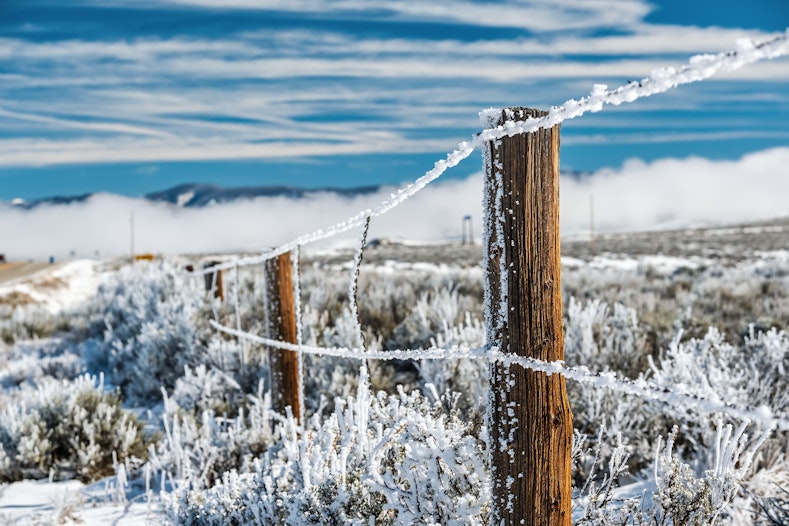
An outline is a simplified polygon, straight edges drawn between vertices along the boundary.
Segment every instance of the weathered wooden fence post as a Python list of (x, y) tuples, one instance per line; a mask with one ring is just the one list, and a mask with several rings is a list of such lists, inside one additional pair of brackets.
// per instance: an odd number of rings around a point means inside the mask
[[(267, 304), (267, 334), (269, 338), (297, 344), (297, 335), (291, 257), (289, 252), (266, 262)], [(299, 362), (297, 352), (271, 348), (269, 352), (272, 408), (284, 416), (287, 406), (291, 407), (292, 412), (297, 421), (301, 421), (301, 410), (299, 400)]]
[[(224, 302), (224, 293), (223, 274), (221, 269), (209, 272), (204, 275), (205, 281), (205, 288), (208, 293), (213, 289), (214, 297), (221, 299), (220, 301)], [(203, 268), (208, 269), (218, 265), (219, 261), (211, 261), (204, 263)]]
[[(490, 343), (505, 353), (551, 361), (564, 359), (560, 267), (559, 220), (559, 125), (552, 128), (506, 138), (488, 143), (485, 151), (486, 173), (485, 191), (487, 208), (485, 229), (486, 301)], [(571, 525), (571, 471), (572, 417), (568, 402), (564, 377), (531, 371), (520, 366), (493, 362), (490, 367), (489, 418), (493, 476), (492, 525), (567, 526)], [(508, 120), (524, 120), (545, 115), (542, 111), (523, 108), (512, 108), (488, 115), (490, 128)]]

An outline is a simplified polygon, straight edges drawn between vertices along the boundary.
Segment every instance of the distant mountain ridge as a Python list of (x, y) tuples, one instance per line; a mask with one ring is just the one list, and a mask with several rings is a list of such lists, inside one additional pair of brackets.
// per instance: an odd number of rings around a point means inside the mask
[[(280, 185), (276, 186), (235, 187), (229, 188), (216, 185), (193, 183), (186, 183), (161, 191), (146, 194), (140, 198), (154, 202), (166, 202), (180, 207), (193, 208), (198, 208), (210, 205), (260, 197), (284, 197), (294, 199), (300, 199), (311, 194), (322, 193), (331, 193), (346, 197), (352, 197), (374, 193), (379, 190), (381, 186), (366, 186), (350, 188), (335, 188), (331, 187), (315, 188), (304, 188)], [(19, 200), (14, 200), (10, 202), (13, 206), (26, 209), (31, 209), (44, 205), (66, 205), (83, 202), (100, 192), (69, 196), (57, 196), (27, 201)]]

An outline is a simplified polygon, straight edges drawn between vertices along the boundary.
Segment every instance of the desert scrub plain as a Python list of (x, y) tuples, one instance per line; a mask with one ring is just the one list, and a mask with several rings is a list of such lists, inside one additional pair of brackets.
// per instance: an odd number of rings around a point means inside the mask
[[(226, 274), (226, 303), (208, 297), (200, 278), (182, 271), (191, 258), (175, 257), (113, 269), (94, 297), (77, 309), (56, 314), (10, 299), (0, 310), (0, 408), (0, 478), (7, 484), (30, 478), (108, 480), (132, 499), (151, 501), (157, 521), (172, 524), (485, 524), (489, 516), (489, 476), (485, 421), (487, 363), (480, 360), (360, 361), (305, 356), (304, 392), (307, 415), (302, 425), (271, 412), (266, 349), (216, 333), (209, 325), (211, 318), (258, 334), (263, 330), (262, 278), (259, 267), (241, 269), (238, 288)], [(566, 362), (636, 380), (645, 379), (664, 389), (748, 409), (769, 408), (778, 419), (789, 420), (789, 232), (786, 221), (732, 228), (609, 236), (563, 243), (563, 274)], [(567, 381), (576, 432), (574, 450), (574, 523), (588, 525), (789, 524), (789, 435), (786, 430), (768, 430), (737, 417), (638, 397)], [(358, 304), (365, 345), (376, 350), (484, 344), (482, 253), (479, 246), (413, 246), (379, 240), (366, 249), (359, 282)], [(351, 346), (357, 336), (347, 300), (353, 250), (303, 254), (300, 269), (303, 342), (323, 346)]]

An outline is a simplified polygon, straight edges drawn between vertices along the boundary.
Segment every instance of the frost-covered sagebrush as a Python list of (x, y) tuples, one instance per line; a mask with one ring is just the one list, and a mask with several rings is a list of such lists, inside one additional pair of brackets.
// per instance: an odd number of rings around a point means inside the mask
[(86, 375), (74, 381), (43, 380), (37, 388), (26, 387), (14, 394), (13, 403), (7, 404), (0, 416), (0, 479), (7, 481), (54, 476), (61, 478), (76, 477), (84, 481), (91, 481), (114, 473), (114, 462), (133, 458), (146, 459), (148, 441), (143, 432), (143, 426), (134, 414), (122, 408), (119, 397), (104, 390), (101, 380)]
[(92, 330), (96, 336), (84, 344), (86, 355), (92, 368), (108, 371), (110, 379), (121, 388), (126, 396), (145, 400), (159, 397), (163, 386), (168, 389), (173, 387), (177, 378), (183, 374), (185, 365), (195, 364), (200, 343), (195, 328), (197, 314), (203, 306), (203, 299), (194, 282), (167, 264), (142, 268), (122, 267), (114, 280), (101, 286), (96, 301), (101, 307), (94, 318)]
[(181, 491), (171, 503), (171, 519), (174, 524), (228, 525), (233, 524), (351, 524), (366, 525), (373, 521), (377, 524), (485, 524), (488, 516), (489, 487), (483, 440), (469, 433), (469, 425), (451, 414), (444, 414), (440, 403), (430, 404), (417, 393), (392, 396), (369, 394), (366, 375), (363, 371), (357, 395), (337, 404), (335, 411), (326, 420), (315, 417), (301, 429), (291, 417), (283, 423), (281, 440), (262, 456), (252, 473), (242, 474), (232, 471), (225, 474), (220, 483), (208, 491)]
[[(174, 265), (154, 263), (121, 270), (86, 308), (91, 322), (73, 322), (72, 331), (52, 339), (0, 345), (5, 363), (0, 373), (4, 407), (57, 378), (65, 388), (86, 369), (108, 376), (107, 398), (135, 408), (157, 441), (147, 445), (147, 464), (119, 462), (117, 487), (150, 487), (149, 497), (160, 491), (171, 521), (177, 524), (339, 524), (470, 523), (487, 521), (490, 483), (481, 410), (488, 389), (486, 360), (365, 361), (370, 379), (359, 375), (360, 361), (314, 356), (305, 357), (305, 424), (271, 412), (268, 392), (267, 348), (217, 334), (208, 324), (209, 319), (260, 334), (264, 325), (261, 271), (253, 267), (225, 277), (227, 302), (221, 304), (204, 291), (201, 277), (190, 276)], [(713, 263), (670, 270), (642, 265), (624, 269), (577, 265), (566, 270), (565, 346), (567, 363), (654, 384), (657, 389), (755, 408), (767, 404), (775, 415), (786, 418), (789, 342), (782, 328), (789, 319), (787, 278), (776, 265), (744, 263), (729, 266)], [(574, 473), (576, 519), (591, 524), (769, 524), (786, 506), (781, 484), (789, 483), (786, 432), (772, 432), (746, 470), (743, 456), (759, 444), (762, 430), (752, 425), (746, 438), (736, 417), (656, 402), (569, 380), (568, 390), (576, 428), (584, 434), (587, 453), (579, 453)], [(486, 342), (482, 320), (482, 275), (478, 268), (386, 262), (362, 267), (358, 295), (363, 347), (372, 350), (429, 346), (478, 348)], [(301, 268), (302, 340), (312, 346), (357, 346), (359, 328), (348, 301), (349, 266), (318, 263)], [(1, 468), (18, 470), (15, 424), (3, 425)], [(712, 304), (733, 297), (742, 315), (735, 320), (733, 305), (722, 306), (721, 330), (708, 330)], [(66, 464), (48, 460), (26, 476), (42, 477)], [(47, 450), (47, 435), (31, 433), (29, 449)], [(753, 311), (759, 319), (749, 332), (744, 312)], [(740, 462), (718, 462), (726, 451), (739, 455)], [(656, 447), (659, 436), (671, 436), (671, 448)]]
[(658, 525), (687, 526), (709, 526), (730, 522), (734, 515), (733, 503), (750, 467), (759, 443), (750, 445), (745, 433), (746, 425), (742, 423), (736, 430), (719, 422), (717, 427), (714, 451), (710, 464), (693, 466), (681, 459), (675, 452), (675, 444), (679, 434), (677, 426), (671, 431), (662, 449), (658, 439), (658, 451), (652, 475), (642, 486), (644, 490), (641, 495), (628, 495), (626, 488), (617, 488), (617, 480), (628, 474), (627, 461), (627, 448), (618, 436), (616, 446), (601, 479), (595, 481), (592, 477), (600, 456), (594, 456), (589, 479), (576, 497), (574, 524), (581, 526), (603, 526), (624, 525), (643, 526)]

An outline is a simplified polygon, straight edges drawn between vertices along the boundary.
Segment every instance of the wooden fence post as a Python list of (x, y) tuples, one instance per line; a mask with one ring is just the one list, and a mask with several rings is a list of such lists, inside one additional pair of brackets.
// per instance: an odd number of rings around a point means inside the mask
[[(224, 302), (224, 295), (223, 274), (221, 269), (209, 272), (204, 275), (205, 281), (205, 288), (207, 292), (214, 290), (214, 297), (219, 298), (221, 302)], [(204, 263), (203, 268), (207, 269), (216, 266), (220, 263), (216, 261), (211, 261)]]
[[(267, 334), (269, 338), (297, 344), (297, 335), (291, 259), (290, 253), (288, 252), (266, 262), (267, 304)], [(269, 359), (272, 405), (273, 410), (285, 416), (287, 406), (291, 407), (292, 413), (297, 421), (301, 421), (301, 410), (299, 400), (299, 367), (298, 352), (272, 348), (269, 352)]]
[[(506, 353), (549, 361), (562, 360), (564, 356), (560, 270), (559, 219), (559, 128), (558, 124), (552, 128), (490, 142), (486, 146), (486, 201), (485, 248), (487, 321), (490, 343)], [(491, 525), (571, 526), (571, 471), (572, 419), (563, 376), (535, 372), (520, 366), (493, 362), (490, 368), (488, 417), (492, 452), (493, 485)], [(544, 116), (546, 112), (523, 108), (510, 108), (490, 117), (490, 126), (502, 125), (506, 120), (522, 120)]]

